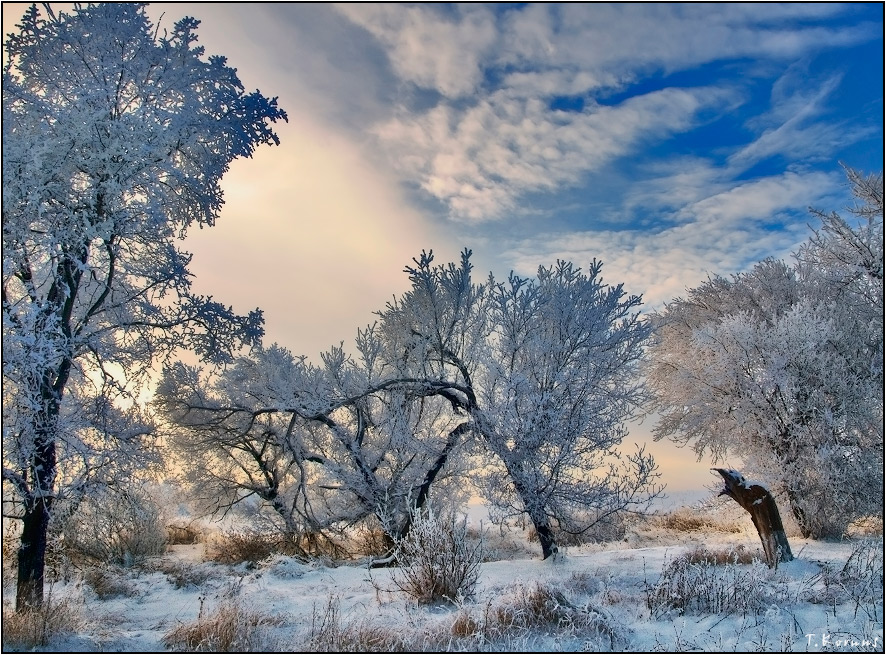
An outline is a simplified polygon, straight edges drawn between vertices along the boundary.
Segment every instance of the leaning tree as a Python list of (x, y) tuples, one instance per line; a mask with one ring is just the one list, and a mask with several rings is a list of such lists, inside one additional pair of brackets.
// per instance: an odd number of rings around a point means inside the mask
[(223, 57), (203, 58), (203, 48), (196, 45), (198, 20), (185, 18), (163, 33), (149, 21), (143, 4), (104, 3), (75, 6), (71, 13), (57, 13), (46, 5), (46, 18), (33, 5), (4, 44), (7, 59), (3, 73), (3, 499), (16, 501), (8, 513), (23, 521), (18, 562), (17, 609), (41, 605), (47, 532), (54, 506), (66, 496), (117, 474), (140, 455), (153, 426), (139, 414), (135, 400), (151, 364), (182, 347), (193, 349), (205, 360), (222, 361), (240, 344), (258, 341), (263, 331), (260, 311), (239, 317), (229, 308), (190, 291), (189, 256), (176, 245), (190, 225), (212, 226), (223, 204), (220, 181), (233, 159), (250, 156), (259, 144), (279, 142), (270, 124), (287, 117), (275, 101), (256, 92), (248, 93)]

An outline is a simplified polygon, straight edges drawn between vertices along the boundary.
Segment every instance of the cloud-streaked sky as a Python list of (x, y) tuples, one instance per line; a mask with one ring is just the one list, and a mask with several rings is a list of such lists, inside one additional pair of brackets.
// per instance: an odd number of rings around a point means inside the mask
[[(735, 273), (768, 256), (785, 257), (809, 234), (809, 207), (840, 210), (850, 202), (840, 162), (866, 172), (883, 169), (883, 4), (727, 4), (418, 4), (161, 3), (148, 10), (165, 27), (187, 14), (202, 21), (197, 33), (208, 54), (225, 54), (247, 89), (278, 97), (290, 121), (277, 127), (281, 146), (261, 148), (252, 160), (237, 161), (225, 180), (226, 205), (216, 227), (188, 235), (197, 289), (241, 310), (264, 309), (268, 339), (312, 358), (331, 344), (350, 340), (386, 301), (407, 288), (402, 268), (424, 249), (433, 249), (439, 261), (453, 261), (464, 246), (472, 249), (479, 280), (490, 271), (503, 278), (511, 269), (527, 276), (560, 257), (582, 265), (601, 258), (604, 278), (642, 296), (653, 309), (714, 274)], [(4, 34), (22, 14), (23, 6), (4, 2)]]

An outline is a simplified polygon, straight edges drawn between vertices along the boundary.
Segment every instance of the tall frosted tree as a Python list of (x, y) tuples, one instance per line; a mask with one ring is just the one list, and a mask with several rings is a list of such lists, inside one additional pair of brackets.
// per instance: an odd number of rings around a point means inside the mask
[(545, 559), (556, 552), (557, 531), (579, 535), (621, 511), (646, 509), (660, 490), (654, 460), (641, 449), (627, 456), (618, 449), (627, 432), (624, 424), (647, 397), (638, 370), (644, 344), (649, 335), (649, 325), (639, 317), (640, 297), (627, 295), (621, 285), (609, 286), (601, 278), (602, 262), (593, 261), (587, 273), (562, 260), (552, 267), (540, 268), (534, 281), (511, 275), (507, 283), (492, 285), (490, 314), (494, 327), (489, 343), (492, 354), (479, 382), (479, 401), (487, 420), (481, 421), (485, 444), (501, 463), (506, 476), (488, 476), (488, 498), (504, 514), (525, 512), (533, 522)]
[(153, 426), (141, 416), (135, 399), (152, 362), (168, 358), (180, 347), (193, 349), (203, 360), (221, 362), (240, 346), (258, 341), (263, 333), (259, 310), (242, 317), (213, 299), (192, 293), (188, 267), (191, 256), (176, 245), (191, 225), (213, 226), (223, 204), (220, 180), (234, 158), (251, 156), (257, 145), (279, 143), (270, 123), (287, 118), (275, 101), (256, 92), (248, 93), (223, 56), (204, 57), (203, 48), (196, 45), (198, 20), (183, 18), (168, 32), (152, 25), (142, 4), (104, 3), (75, 6), (71, 13), (40, 12), (32, 5), (5, 44), (7, 60), (3, 73), (3, 498), (16, 501), (12, 513), (23, 522), (18, 562), (17, 609), (41, 604), (48, 525), (58, 502), (125, 471), (142, 453)]
[(883, 391), (884, 387), (883, 260), (883, 176), (863, 176), (849, 170), (852, 189), (859, 203), (849, 211), (858, 219), (851, 222), (834, 213), (815, 212), (822, 220), (822, 227), (797, 251), (795, 264), (774, 260), (759, 262), (751, 270), (728, 278), (716, 276), (668, 305), (653, 318), (656, 326), (648, 374), (661, 418), (655, 434), (682, 443), (691, 443), (699, 457), (709, 453), (714, 459), (740, 458), (749, 472), (762, 478), (785, 500), (805, 537), (841, 536), (853, 519), (883, 513)]

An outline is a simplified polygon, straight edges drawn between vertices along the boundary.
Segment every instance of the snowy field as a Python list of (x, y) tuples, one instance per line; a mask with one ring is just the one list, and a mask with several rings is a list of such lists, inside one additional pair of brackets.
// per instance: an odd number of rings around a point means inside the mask
[[(225, 565), (204, 560), (204, 544), (170, 545), (166, 553), (128, 568), (70, 571), (50, 587), (52, 605), (72, 615), (76, 631), (58, 633), (37, 651), (157, 652), (166, 650), (319, 651), (540, 651), (883, 652), (883, 535), (869, 532), (838, 543), (789, 538), (796, 559), (772, 571), (752, 558), (763, 554), (749, 517), (720, 502), (707, 516), (685, 507), (667, 517), (645, 518), (630, 525), (618, 541), (567, 547), (552, 561), (540, 561), (537, 548), (517, 526), (504, 530), (471, 517), (472, 540), (482, 534), (485, 554), (474, 596), (454, 604), (421, 605), (393, 587), (397, 569), (368, 569), (365, 559), (345, 564), (302, 561), (277, 555), (256, 564)], [(15, 597), (9, 570), (4, 574), (4, 607)], [(5, 629), (4, 651), (25, 649), (10, 643)]]

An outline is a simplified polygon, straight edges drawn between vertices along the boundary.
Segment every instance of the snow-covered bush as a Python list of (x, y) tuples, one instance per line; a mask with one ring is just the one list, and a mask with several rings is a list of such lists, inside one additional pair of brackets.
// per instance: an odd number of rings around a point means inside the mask
[(479, 574), (482, 557), (482, 541), (471, 545), (467, 532), (466, 518), (444, 517), (436, 515), (430, 509), (415, 512), (410, 532), (397, 545), (395, 556), (401, 567), (393, 572), (391, 578), (396, 589), (423, 604), (447, 601), (454, 603), (473, 595)]
[(685, 554), (666, 563), (658, 582), (646, 587), (646, 604), (653, 617), (659, 618), (674, 611), (679, 615), (713, 613), (717, 614), (754, 613), (765, 607), (771, 594), (767, 586), (768, 570), (762, 563), (747, 565), (737, 565), (738, 554), (731, 563), (719, 564), (716, 556)]
[(115, 564), (129, 567), (149, 556), (163, 554), (166, 546), (166, 532), (160, 509), (148, 495), (137, 490), (123, 491), (104, 489), (84, 498), (77, 507), (76, 512), (66, 522), (62, 530), (64, 554), (73, 559), (83, 558), (105, 564)]

